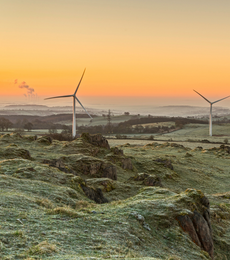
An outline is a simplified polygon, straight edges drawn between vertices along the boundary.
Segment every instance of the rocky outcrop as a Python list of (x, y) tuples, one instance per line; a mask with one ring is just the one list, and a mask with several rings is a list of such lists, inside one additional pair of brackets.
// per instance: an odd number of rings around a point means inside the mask
[(106, 138), (101, 135), (102, 134), (97, 134), (91, 135), (88, 133), (82, 133), (81, 138), (85, 140), (91, 144), (102, 148), (110, 149), (110, 147)]
[(142, 181), (146, 178), (149, 177), (149, 174), (143, 173), (139, 173), (133, 177), (130, 178), (130, 180), (138, 181)]
[(0, 141), (5, 143), (9, 142), (14, 143), (15, 141), (22, 140), (23, 137), (18, 133), (12, 133), (10, 134), (2, 134), (0, 137)]
[(49, 136), (43, 136), (39, 138), (35, 141), (38, 143), (48, 145), (52, 144), (52, 138)]
[(29, 151), (25, 149), (21, 148), (18, 148), (17, 145), (12, 145), (5, 148), (1, 149), (0, 154), (0, 158), (6, 159), (10, 159), (19, 158), (27, 159), (31, 160), (32, 159)]
[(100, 188), (96, 188), (92, 186), (87, 184), (87, 181), (78, 176), (76, 176), (71, 179), (71, 187), (76, 190), (78, 190), (79, 186), (80, 188), (83, 192), (89, 199), (94, 201), (98, 204), (107, 203), (108, 201), (108, 199), (104, 197), (102, 190)]
[(184, 231), (189, 234), (189, 235), (194, 243), (201, 247), (201, 243), (199, 239), (194, 226), (191, 218), (187, 215), (181, 215), (176, 218), (178, 221), (180, 226), (183, 230)]
[(175, 143), (170, 143), (171, 148), (172, 147), (181, 148), (185, 148), (183, 145)]
[(163, 186), (161, 182), (161, 179), (158, 177), (154, 175), (150, 175), (143, 180), (143, 184), (147, 186), (157, 186), (161, 187)]
[(115, 165), (107, 161), (99, 159), (89, 156), (84, 156), (80, 154), (76, 155), (70, 155), (66, 157), (62, 157), (58, 159), (47, 160), (43, 160), (43, 164), (44, 163), (51, 165), (49, 166), (56, 167), (62, 171), (76, 175), (85, 175), (96, 178), (103, 178), (101, 177), (109, 178), (113, 180), (117, 180), (117, 169)]
[(117, 186), (117, 181), (112, 180), (108, 178), (95, 178), (91, 179), (86, 179), (86, 181), (84, 182), (86, 182), (88, 186), (96, 188), (100, 188), (103, 192), (107, 192), (108, 193), (112, 191), (117, 188), (118, 184)]
[(37, 135), (31, 136), (33, 135), (25, 135), (27, 136), (23, 136), (23, 139), (26, 141), (31, 141), (29, 142), (36, 141), (38, 139)]
[(81, 187), (85, 194), (89, 199), (93, 200), (97, 203), (100, 204), (107, 203), (108, 201), (104, 196), (101, 189), (99, 188), (94, 189), (94, 188), (89, 187), (83, 184), (80, 184)]
[(169, 169), (173, 170), (173, 166), (171, 160), (158, 158), (158, 159), (155, 160), (155, 161), (160, 163), (164, 165), (164, 167), (169, 168)]
[(147, 186), (157, 186), (161, 187), (163, 186), (161, 182), (161, 180), (158, 176), (154, 175), (150, 175), (145, 173), (139, 173), (135, 176), (130, 178), (129, 180), (140, 181), (142, 181), (142, 185), (143, 184)]
[(117, 171), (116, 166), (113, 165), (109, 163), (105, 163), (102, 161), (98, 160), (90, 161), (92, 162), (82, 160), (80, 161), (79, 162), (79, 168), (78, 168), (82, 174), (91, 176), (92, 177), (104, 177), (109, 178), (113, 180), (116, 180), (117, 178)]
[(117, 164), (122, 168), (126, 170), (133, 170), (133, 165), (131, 159), (127, 157), (124, 156), (120, 157), (122, 156), (107, 155), (106, 158), (107, 159), (115, 164)]
[(230, 154), (230, 146), (224, 145), (225, 144), (221, 145), (220, 146), (219, 150), (225, 151), (226, 153)]
[[(193, 214), (189, 215), (183, 215), (183, 214), (176, 217), (177, 221), (178, 221), (181, 228), (187, 233), (188, 233), (194, 243), (201, 247), (201, 249), (205, 250), (209, 254), (212, 259), (214, 259), (214, 248), (212, 232), (210, 216), (209, 203), (208, 199), (204, 196), (199, 199), (201, 200), (199, 201), (202, 207), (197, 207), (197, 210), (193, 210)], [(198, 208), (200, 208), (199, 212)]]
[(130, 158), (122, 158), (121, 161), (121, 167), (124, 169), (133, 170), (133, 166), (132, 162)]
[(62, 171), (66, 173), (71, 173), (75, 175), (77, 175), (76, 172), (69, 167), (67, 167), (61, 159), (54, 159), (48, 160), (46, 159), (42, 161), (42, 163), (47, 164), (52, 167), (55, 167)]
[(110, 164), (105, 164), (101, 166), (102, 170), (102, 177), (109, 178), (113, 180), (117, 180), (117, 170), (115, 166)]
[(134, 167), (133, 166), (131, 158), (125, 156), (122, 150), (116, 147), (112, 148), (111, 149), (111, 153), (106, 156), (106, 158), (115, 164), (117, 164), (122, 168), (126, 170), (133, 170)]
[(123, 156), (124, 155), (123, 150), (122, 150), (117, 147), (113, 147), (112, 149), (111, 147), (111, 151), (113, 154)]

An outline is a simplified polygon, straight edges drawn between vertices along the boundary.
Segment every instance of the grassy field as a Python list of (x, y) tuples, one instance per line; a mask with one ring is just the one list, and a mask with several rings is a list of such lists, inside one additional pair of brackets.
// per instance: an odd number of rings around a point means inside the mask
[[(76, 121), (78, 126), (83, 126), (81, 125), (87, 126), (85, 125), (89, 126), (104, 125), (108, 124), (108, 121), (106, 115), (105, 117), (101, 116), (100, 116), (93, 118), (93, 120), (89, 119), (91, 118), (77, 118), (77, 120)], [(115, 124), (129, 120), (133, 118), (133, 116), (131, 115), (119, 115), (117, 116), (112, 116), (111, 119), (111, 123)], [(72, 121), (61, 121), (63, 122), (58, 122), (61, 124), (72, 125)]]
[[(155, 141), (159, 142), (166, 141), (173, 142), (171, 141), (183, 142), (181, 143), (187, 142), (185, 146), (191, 147), (195, 147), (200, 145), (203, 146), (202, 140), (207, 140), (211, 142), (215, 142), (224, 143), (230, 141), (230, 124), (213, 125), (213, 135), (211, 138), (209, 135), (209, 126), (202, 124), (187, 124), (181, 129), (168, 133), (158, 134), (160, 133), (154, 134), (141, 134), (143, 133), (137, 134), (124, 134), (128, 137), (127, 141), (123, 141), (126, 142), (136, 142), (129, 139), (148, 139), (153, 137)], [(41, 129), (37, 130), (35, 129), (29, 132), (26, 131), (22, 132), (22, 135), (36, 135), (40, 136), (41, 135), (48, 134), (49, 131), (46, 129)], [(91, 125), (107, 124), (107, 119), (103, 117), (99, 117), (95, 119)], [(116, 116), (116, 122), (120, 123), (119, 122), (130, 119), (130, 116), (121, 115), (123, 116)], [(167, 122), (165, 123), (159, 123), (159, 125), (163, 124), (167, 125), (169, 123), (171, 124), (173, 122)], [(111, 134), (112, 135), (108, 135), (108, 138), (115, 138), (115, 136)], [(85, 119), (85, 124), (88, 119), (82, 118), (82, 125)], [(56, 133), (60, 133), (63, 131), (59, 128)], [(123, 143), (124, 142), (116, 140), (117, 144)], [(147, 125), (155, 125), (153, 124), (144, 124)], [(143, 140), (143, 144), (147, 142)], [(4, 133), (10, 133), (9, 132), (1, 132)], [(196, 142), (194, 143), (188, 144), (191, 142)], [(204, 147), (209, 147), (208, 145)]]
[[(143, 140), (117, 139), (108, 139), (108, 141), (111, 147), (112, 147), (120, 146), (128, 144), (132, 146), (144, 146), (150, 144), (162, 144), (167, 143), (164, 141), (156, 141), (158, 140), (153, 141), (147, 140)], [(189, 142), (183, 141), (181, 142), (179, 141), (175, 143), (177, 144), (182, 145), (185, 147), (192, 149), (194, 149), (199, 146), (205, 149), (209, 149), (215, 147), (219, 148), (220, 146), (220, 144), (205, 143), (199, 142)], [(167, 141), (168, 144), (169, 143), (174, 143), (173, 141)]]
[[(201, 199), (204, 195), (210, 200), (210, 212), (215, 249), (214, 260), (221, 260), (230, 259), (229, 251), (230, 243), (230, 208), (229, 199), (230, 173), (229, 166), (230, 154), (224, 148), (210, 148), (206, 147), (192, 149), (175, 143), (137, 142), (125, 144), (125, 140), (109, 140), (111, 147), (117, 146), (117, 148), (107, 149), (91, 143), (87, 136), (70, 142), (61, 142), (42, 137), (37, 139), (32, 136), (22, 136), (15, 134), (0, 135), (0, 259), (22, 259), (26, 260), (39, 259), (159, 259), (171, 260), (186, 259), (191, 260), (210, 259), (208, 253), (195, 244), (178, 224), (177, 217), (186, 214), (193, 214), (194, 207), (198, 210), (202, 208), (200, 204)], [(89, 198), (83, 187), (95, 193), (99, 187), (109, 203), (99, 204)], [(145, 178), (159, 182), (154, 186), (148, 185)], [(164, 166), (158, 159), (169, 162), (173, 168)], [(111, 176), (111, 169), (116, 172), (116, 178)]]
[[(202, 140), (207, 140), (211, 142), (219, 142), (224, 143), (225, 139), (229, 139), (228, 141), (230, 142), (230, 124), (214, 125), (213, 126), (213, 135), (211, 138), (209, 135), (209, 127), (208, 125), (200, 124), (188, 124), (183, 127), (184, 128), (168, 133), (158, 134), (126, 134), (127, 138), (142, 139), (149, 139), (152, 135), (155, 141), (171, 141), (192, 142), (194, 141), (198, 143), (202, 143)], [(191, 144), (192, 147), (197, 144)], [(128, 143), (131, 140), (127, 140)]]
[(210, 141), (211, 142), (224, 142), (224, 140), (230, 138), (230, 124), (217, 125), (213, 125), (213, 135), (211, 138), (209, 135), (209, 126), (207, 125), (193, 124), (188, 124), (183, 127), (183, 129), (170, 133), (164, 135), (165, 138), (171, 138), (174, 140), (181, 140), (185, 141), (189, 139), (194, 140), (199, 140), (206, 139)]

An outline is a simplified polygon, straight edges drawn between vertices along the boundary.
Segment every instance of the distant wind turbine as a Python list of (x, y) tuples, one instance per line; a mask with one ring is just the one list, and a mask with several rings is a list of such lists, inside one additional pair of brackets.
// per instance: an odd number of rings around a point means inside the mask
[(209, 135), (212, 136), (212, 105), (229, 97), (230, 97), (230, 95), (219, 100), (212, 102), (211, 102), (206, 98), (199, 93), (195, 90), (194, 90), (195, 92), (207, 101), (210, 105), (210, 112), (209, 127)]
[(76, 96), (76, 94), (83, 78), (86, 68), (83, 72), (83, 73), (76, 89), (73, 95), (58, 96), (54, 97), (47, 98), (44, 100), (59, 98), (73, 97), (73, 115), (72, 130), (72, 134), (74, 138), (76, 135), (76, 119), (75, 104), (77, 99), (78, 102), (89, 116), (91, 118), (92, 118), (85, 108), (84, 107)]

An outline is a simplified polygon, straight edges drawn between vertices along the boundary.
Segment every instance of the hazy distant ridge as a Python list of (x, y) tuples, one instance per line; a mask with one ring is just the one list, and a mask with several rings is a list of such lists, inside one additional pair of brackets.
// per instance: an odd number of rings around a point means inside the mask
[[(113, 114), (120, 115), (124, 113), (124, 112), (128, 112), (133, 115), (137, 115), (138, 114), (142, 115), (163, 116), (178, 116), (182, 117), (193, 116), (209, 116), (209, 106), (205, 107), (195, 106), (190, 106), (182, 105), (178, 106), (172, 105), (166, 106), (134, 106), (126, 107), (125, 110), (118, 106), (119, 107), (115, 109), (111, 109), (109, 105), (107, 110), (103, 105), (102, 109), (97, 106), (97, 108), (86, 108), (92, 114), (98, 115), (107, 114), (109, 108)], [(45, 116), (54, 114), (67, 113), (72, 113), (72, 106), (51, 106), (32, 104), (28, 104), (20, 105), (16, 104), (14, 105), (8, 105), (3, 107), (0, 111), (0, 115), (29, 115), (33, 116), (40, 115)], [(230, 114), (230, 109), (218, 106), (213, 106), (213, 115), (223, 116), (229, 114)], [(79, 107), (75, 108), (78, 114), (84, 111)]]

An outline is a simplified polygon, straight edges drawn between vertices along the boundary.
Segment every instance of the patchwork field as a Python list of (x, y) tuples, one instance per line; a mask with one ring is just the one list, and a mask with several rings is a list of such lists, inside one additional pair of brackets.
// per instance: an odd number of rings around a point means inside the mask
[(0, 259), (142, 259), (188, 260), (209, 259), (223, 260), (230, 259), (230, 245), (230, 180), (229, 175), (230, 147), (223, 145), (196, 147), (191, 148), (177, 143), (161, 143), (149, 141), (145, 143), (132, 143), (126, 140), (107, 140), (100, 135), (84, 134), (79, 138), (71, 142), (53, 140), (49, 137), (23, 136), (16, 134), (5, 134), (0, 137)]
[[(149, 142), (149, 137), (153, 137), (155, 141), (159, 142), (164, 141), (168, 141), (170, 142), (175, 141), (189, 147), (194, 148), (199, 145), (207, 147), (211, 147), (216, 145), (214, 143), (225, 143), (226, 141), (230, 143), (230, 124), (225, 124), (217, 125), (213, 125), (213, 135), (211, 138), (209, 135), (209, 126), (206, 124), (190, 124), (184, 125), (182, 129), (176, 130), (168, 133), (158, 134), (160, 133), (154, 134), (126, 134), (128, 140), (122, 140), (112, 141), (118, 144), (121, 144), (125, 142), (145, 144)], [(134, 141), (129, 139), (147, 139), (145, 140), (138, 140)], [(207, 141), (214, 144), (206, 146)], [(206, 140), (206, 143), (203, 141)]]
[[(141, 126), (146, 127), (156, 127), (161, 126), (159, 127), (166, 126), (168, 127), (175, 126), (175, 122), (160, 122), (158, 123), (153, 123), (141, 124)], [(134, 128), (136, 125), (133, 125)]]
[[(209, 137), (209, 125), (201, 124), (187, 124), (189, 125), (185, 125), (182, 129), (169, 134), (166, 134), (173, 137), (187, 136), (194, 138)], [(225, 138), (229, 136), (230, 136), (230, 124), (229, 124), (225, 123), (227, 124), (213, 125), (213, 135), (212, 140), (222, 136), (226, 136)]]
[[(77, 124), (78, 126), (85, 125), (92, 126), (101, 125), (105, 126), (104, 125), (108, 124), (108, 121), (106, 116), (98, 116), (91, 120), (89, 119), (91, 118), (77, 118)], [(126, 121), (134, 117), (131, 115), (115, 115), (117, 116), (112, 116), (112, 123), (114, 124), (118, 124), (118, 123)], [(60, 123), (68, 125), (72, 125), (72, 121), (70, 120), (68, 121), (62, 121), (58, 122)]]

